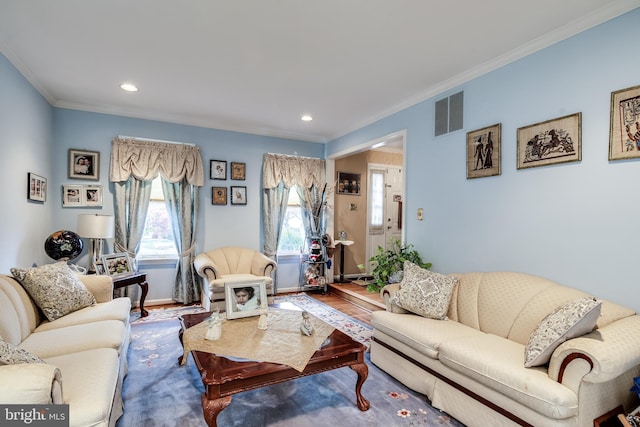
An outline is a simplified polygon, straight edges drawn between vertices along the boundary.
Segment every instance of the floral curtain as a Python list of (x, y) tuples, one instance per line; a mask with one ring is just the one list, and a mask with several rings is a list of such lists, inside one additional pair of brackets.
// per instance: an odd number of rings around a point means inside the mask
[(116, 250), (129, 252), (135, 258), (142, 235), (150, 198), (151, 181), (160, 174), (163, 178), (163, 190), (170, 215), (179, 256), (173, 293), (175, 300), (186, 304), (198, 299), (198, 288), (196, 276), (192, 261), (195, 245), (198, 187), (204, 186), (204, 175), (200, 150), (197, 146), (182, 144), (160, 142), (118, 137), (113, 139), (112, 146), (110, 172), (110, 181), (115, 182), (116, 229), (114, 246)]
[(115, 182), (126, 181), (131, 175), (139, 180), (153, 180), (160, 173), (163, 177), (171, 182), (181, 182), (184, 177), (189, 184), (197, 186), (204, 186), (204, 175), (202, 159), (199, 147), (192, 145), (160, 142), (118, 137), (112, 141), (112, 147), (110, 169), (110, 181)]

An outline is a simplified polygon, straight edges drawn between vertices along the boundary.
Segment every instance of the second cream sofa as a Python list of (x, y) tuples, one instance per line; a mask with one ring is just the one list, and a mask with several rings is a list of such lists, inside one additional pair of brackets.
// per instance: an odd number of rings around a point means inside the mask
[(594, 419), (621, 405), (628, 411), (637, 406), (637, 397), (630, 391), (634, 377), (640, 376), (640, 317), (633, 310), (608, 301), (603, 301), (595, 330), (582, 336), (567, 340), (554, 351), (548, 364), (531, 368), (524, 367), (525, 350), (530, 334), (547, 315), (567, 302), (587, 296), (584, 292), (535, 276), (510, 272), (452, 274), (459, 280), (453, 291), (446, 320), (436, 320), (407, 312), (390, 301), (402, 284), (387, 285), (381, 292), (387, 304), (387, 311), (372, 312), (373, 337), (371, 359), (373, 363), (411, 388), (424, 394), (431, 400), (433, 406), (442, 410), (469, 426), (508, 426), (513, 425), (585, 427), (594, 425)]

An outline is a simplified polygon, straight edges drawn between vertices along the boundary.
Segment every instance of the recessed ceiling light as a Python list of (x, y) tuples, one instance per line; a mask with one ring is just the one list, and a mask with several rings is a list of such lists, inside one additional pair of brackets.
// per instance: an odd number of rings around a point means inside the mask
[(137, 92), (138, 90), (138, 88), (134, 85), (130, 83), (124, 83), (120, 85), (121, 89), (131, 92)]
[(302, 115), (300, 119), (303, 121), (312, 121), (313, 119), (314, 118), (310, 115)]

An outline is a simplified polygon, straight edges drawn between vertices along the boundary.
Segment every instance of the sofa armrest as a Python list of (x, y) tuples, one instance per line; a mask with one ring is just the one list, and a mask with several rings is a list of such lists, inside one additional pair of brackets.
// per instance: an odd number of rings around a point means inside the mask
[(218, 269), (216, 265), (210, 257), (205, 253), (201, 253), (196, 256), (194, 260), (194, 266), (199, 276), (210, 281), (212, 281), (221, 276)]
[(64, 403), (62, 393), (62, 379), (60, 370), (56, 367), (52, 365), (44, 363), (27, 363), (29, 364), (0, 365), (0, 384), (11, 386), (7, 387), (0, 387), (0, 403), (5, 404), (60, 404)]
[(398, 313), (400, 314), (405, 313), (409, 313), (410, 312), (402, 308), (397, 305), (390, 302), (390, 299), (396, 291), (397, 292), (400, 288), (400, 283), (396, 283), (392, 284), (388, 284), (381, 289), (380, 294), (382, 299), (385, 303), (387, 311), (394, 313)]
[(79, 278), (87, 288), (94, 296), (98, 303), (111, 301), (113, 298), (113, 282), (111, 277), (104, 275), (80, 275)]
[(251, 265), (251, 273), (257, 276), (270, 276), (272, 272), (276, 270), (277, 266), (275, 262), (271, 259), (265, 255), (261, 253), (256, 251), (253, 257)]
[(596, 330), (586, 335), (566, 341), (555, 350), (551, 358), (548, 372), (550, 377), (559, 382), (563, 382), (565, 373), (569, 371), (574, 363), (584, 365), (582, 381), (593, 383), (600, 383), (609, 381), (640, 364), (640, 316), (633, 315), (621, 319)]

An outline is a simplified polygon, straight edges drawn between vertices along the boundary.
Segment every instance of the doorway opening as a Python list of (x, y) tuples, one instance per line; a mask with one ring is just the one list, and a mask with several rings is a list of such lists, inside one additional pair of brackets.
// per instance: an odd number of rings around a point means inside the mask
[(404, 150), (407, 131), (403, 130), (371, 141), (366, 142), (327, 159), (327, 174), (336, 180), (339, 173), (357, 175), (361, 176), (360, 191), (356, 194), (345, 194), (345, 192), (334, 192), (332, 229), (335, 240), (346, 240), (354, 242), (344, 249), (345, 258), (343, 263), (340, 255), (342, 251), (335, 251), (334, 265), (344, 265), (344, 271), (333, 270), (334, 282), (338, 273), (351, 280), (369, 276), (371, 271), (368, 260), (374, 255), (378, 246), (386, 247), (387, 242), (393, 237), (403, 241), (404, 237), (403, 225), (405, 218), (404, 176), (405, 164)]

